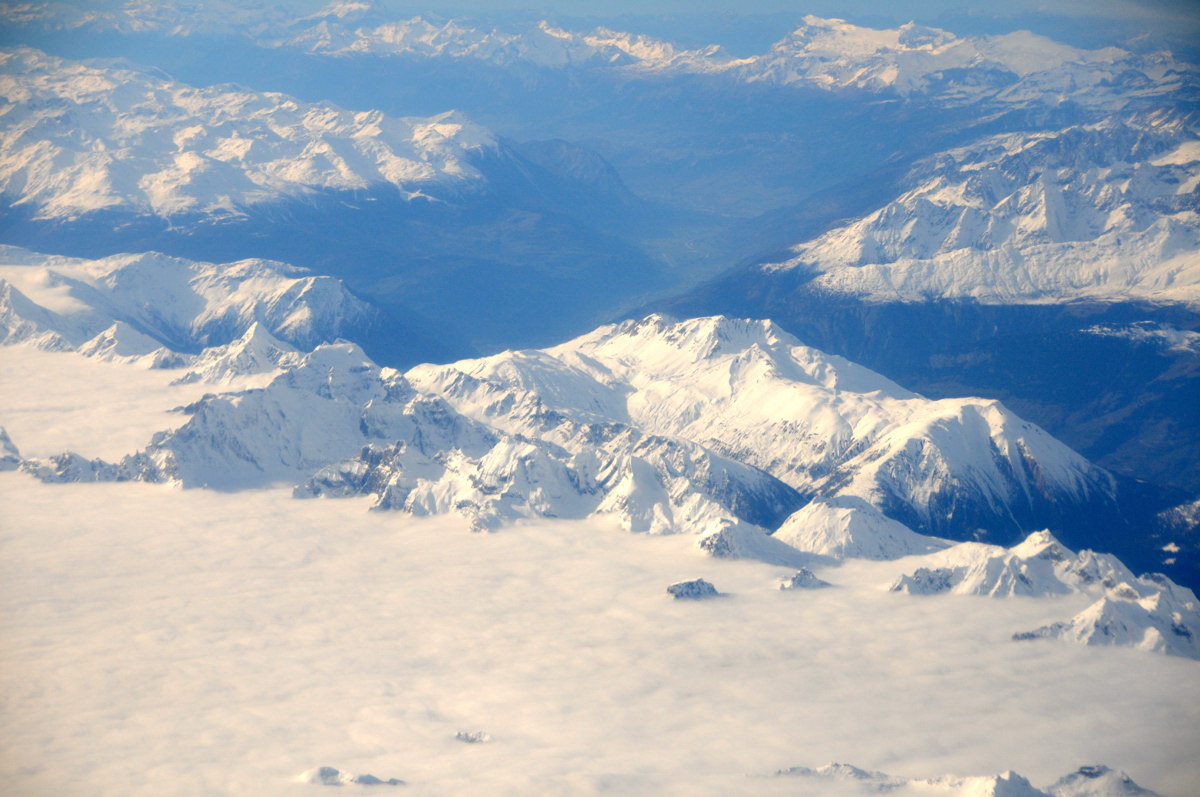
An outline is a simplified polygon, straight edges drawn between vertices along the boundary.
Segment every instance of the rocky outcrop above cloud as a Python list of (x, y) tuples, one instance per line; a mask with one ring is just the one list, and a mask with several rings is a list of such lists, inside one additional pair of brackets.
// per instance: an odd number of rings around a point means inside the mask
[(1036, 788), (1026, 777), (1011, 771), (995, 775), (962, 777), (953, 774), (929, 778), (903, 778), (842, 763), (831, 763), (818, 768), (794, 767), (778, 771), (776, 776), (833, 782), (850, 789), (849, 793), (911, 795), (944, 794), (959, 797), (1123, 797), (1128, 794), (1155, 797), (1153, 792), (1141, 788), (1126, 775), (1103, 766), (1085, 766), (1045, 788)]
[(819, 589), (832, 586), (829, 582), (819, 578), (813, 572), (806, 568), (801, 568), (791, 576), (777, 580), (777, 588), (782, 591)]
[(394, 778), (382, 779), (370, 774), (351, 774), (330, 766), (321, 766), (303, 773), (295, 778), (296, 782), (328, 786), (336, 786), (353, 785), (370, 786), (383, 785), (396, 786), (405, 785), (405, 781)]
[(22, 461), (22, 458), (18, 449), (11, 439), (4, 427), (0, 426), (0, 471), (11, 470), (17, 469)]
[(1022, 543), (1009, 549), (966, 542), (926, 558), (931, 563), (895, 580), (890, 590), (917, 595), (952, 594), (1003, 597), (1017, 595), (1034, 597), (1073, 594), (1098, 595), (1097, 601), (1073, 618), (1014, 635), (1013, 640), (1060, 639), (1090, 646), (1119, 646), (1200, 659), (1200, 604), (1192, 592), (1158, 573), (1136, 577), (1115, 557), (1086, 550), (1077, 554), (1068, 550), (1046, 531), (1034, 533)]
[(1161, 583), (1144, 577), (1130, 582), (1124, 582), (1109, 590), (1096, 602), (1069, 620), (1050, 624), (1030, 631), (1014, 634), (1013, 640), (1058, 639), (1091, 646), (1117, 646), (1196, 659), (1200, 659), (1200, 606), (1191, 592), (1170, 582)]
[(703, 579), (697, 579), (689, 581), (679, 582), (668, 586), (666, 591), (676, 600), (697, 600), (717, 597), (721, 595), (711, 583)]

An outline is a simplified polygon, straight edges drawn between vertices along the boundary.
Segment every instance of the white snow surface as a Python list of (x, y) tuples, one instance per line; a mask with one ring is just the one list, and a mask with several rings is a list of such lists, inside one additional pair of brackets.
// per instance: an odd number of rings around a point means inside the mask
[(762, 265), (763, 272), (798, 271), (812, 277), (812, 286), (835, 293), (847, 293), (877, 301), (923, 301), (936, 298), (970, 298), (984, 303), (1057, 302), (1080, 299), (1200, 302), (1200, 219), (1193, 199), (1200, 183), (1200, 132), (1186, 117), (1164, 111), (1126, 116), (1050, 132), (1000, 134), (932, 158), (914, 172), (913, 186), (892, 202), (861, 219), (793, 247), (789, 259)]
[(253, 92), (231, 86), (196, 88), (170, 80), (160, 73), (64, 59), (22, 47), (0, 50), (0, 193), (14, 206), (31, 208), (36, 218), (72, 219), (93, 211), (115, 209), (168, 218), (176, 216), (217, 217), (243, 214), (250, 206), (327, 191), (356, 191), (391, 186), (410, 199), (438, 186), (458, 192), (475, 190), (481, 175), (470, 162), (473, 153), (496, 148), (494, 136), (455, 111), (428, 118), (393, 118), (374, 110), (348, 111), (327, 103), (304, 103), (282, 94)]

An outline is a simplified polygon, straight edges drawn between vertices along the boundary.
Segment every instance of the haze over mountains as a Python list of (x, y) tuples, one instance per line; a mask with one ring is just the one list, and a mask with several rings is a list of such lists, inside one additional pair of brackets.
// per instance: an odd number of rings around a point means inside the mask
[[(245, 794), (261, 770), (268, 794), (325, 785), (453, 792), (669, 793), (750, 778), (760, 793), (1144, 794), (1136, 781), (1176, 791), (1196, 773), (1177, 727), (1194, 713), (1200, 613), (1200, 159), (1200, 67), (1169, 37), (1067, 43), (1021, 29), (973, 35), (911, 22), (888, 28), (798, 13), (774, 42), (733, 48), (660, 33), (670, 23), (575, 25), (569, 17), (452, 18), (375, 3), (49, 3), (0, 6), (0, 354), (9, 375), (0, 404), (0, 486), (22, 510), (3, 540), (30, 595), (14, 604), (16, 655), (36, 676), (0, 740), (8, 757), (76, 665), (83, 684), (120, 669), (97, 640), (93, 659), (65, 656), (71, 628), (125, 628), (90, 598), (112, 586), (45, 533), (44, 502), (63, 495), (63, 535), (120, 539), (101, 554), (133, 594), (192, 595), (177, 569), (181, 549), (206, 548), (195, 572), (211, 579), (231, 565), (268, 607), (236, 644), (275, 639), (283, 672), (317, 593), (325, 596), (311, 636), (317, 652), (278, 683), (313, 687), (308, 672), (339, 673), (315, 701), (330, 717), (357, 716), (338, 761), (278, 743), (272, 758), (206, 783)], [(1015, 725), (912, 741), (925, 752), (891, 752), (861, 726), (885, 707), (908, 690), (946, 716), (970, 692), (935, 689), (958, 666), (1004, 694), (1074, 706), (1030, 722), (1031, 739), (1060, 738), (1108, 763), (1040, 760), (999, 742)], [(812, 732), (873, 769), (800, 766), (784, 715), (806, 716), (818, 687), (791, 688), (801, 674), (846, 704), (816, 717)], [(1100, 743), (1090, 716), (1109, 705), (1064, 687), (1074, 669), (1129, 689), (1106, 698), (1138, 718), (1128, 762)], [(138, 521), (140, 504), (249, 514), (164, 546), (156, 530), (187, 523)], [(724, 755), (684, 706), (709, 701), (751, 745)], [(160, 630), (130, 640), (233, 639), (176, 608)], [(612, 711), (641, 701), (688, 719), (631, 730)], [(377, 637), (359, 587), (420, 635)], [(843, 664), (884, 691), (849, 697), (827, 679)], [(515, 726), (521, 701), (545, 688), (539, 729)], [(180, 591), (113, 552), (143, 548)], [(695, 742), (643, 760), (643, 733)], [(237, 683), (258, 683), (228, 650), (213, 661)], [(546, 667), (596, 687), (573, 703)], [(668, 602), (665, 588), (704, 583), (706, 600)], [(65, 745), (77, 768), (112, 772), (93, 752)], [(259, 688), (245, 703), (254, 716), (282, 717)], [(362, 650), (328, 658), (336, 625)], [(233, 589), (215, 596), (211, 617), (234, 617)], [(37, 768), (12, 775), (31, 789), (56, 781)], [(44, 644), (24, 631), (60, 607)], [(152, 670), (175, 653), (170, 644), (136, 659)], [(54, 704), (78, 740), (84, 714)], [(179, 779), (159, 774), (147, 788), (184, 793)], [(484, 663), (464, 640), (476, 637), (499, 657)], [(131, 794), (112, 774), (99, 792)], [(396, 758), (399, 737), (423, 763)], [(29, 742), (44, 757), (59, 736)], [(1002, 716), (981, 696), (974, 714)], [(491, 562), (472, 545), (505, 551)]]

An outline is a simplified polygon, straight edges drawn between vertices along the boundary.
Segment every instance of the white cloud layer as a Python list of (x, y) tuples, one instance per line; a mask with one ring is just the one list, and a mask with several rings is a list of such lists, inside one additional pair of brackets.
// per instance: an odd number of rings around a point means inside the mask
[[(360, 499), (295, 502), (284, 490), (225, 494), (138, 484), (43, 485), (20, 473), (0, 473), (0, 590), (0, 778), (10, 793), (63, 795), (310, 794), (315, 787), (291, 779), (322, 764), (406, 781), (405, 794), (804, 794), (805, 784), (771, 775), (780, 768), (845, 761), (907, 777), (996, 773), (1011, 768), (1043, 786), (1083, 764), (1101, 762), (1126, 771), (1144, 787), (1181, 797), (1199, 780), (1200, 670), (1193, 661), (1124, 650), (1008, 641), (1011, 634), (1077, 612), (1087, 598), (997, 600), (964, 596), (913, 597), (883, 591), (906, 562), (860, 562), (818, 571), (835, 589), (779, 592), (780, 567), (703, 557), (687, 538), (629, 535), (595, 523), (544, 523), (478, 536), (453, 519), (419, 520), (397, 513), (369, 513)], [(699, 603), (670, 601), (667, 584), (703, 576), (729, 597)], [(491, 744), (467, 745), (453, 738), (461, 729), (490, 733)]]

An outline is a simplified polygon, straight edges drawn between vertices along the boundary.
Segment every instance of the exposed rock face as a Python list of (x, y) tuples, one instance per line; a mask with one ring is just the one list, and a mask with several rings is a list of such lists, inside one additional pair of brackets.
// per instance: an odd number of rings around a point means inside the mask
[(711, 583), (703, 579), (696, 579), (670, 585), (666, 590), (675, 600), (693, 600), (717, 597), (720, 594)]

